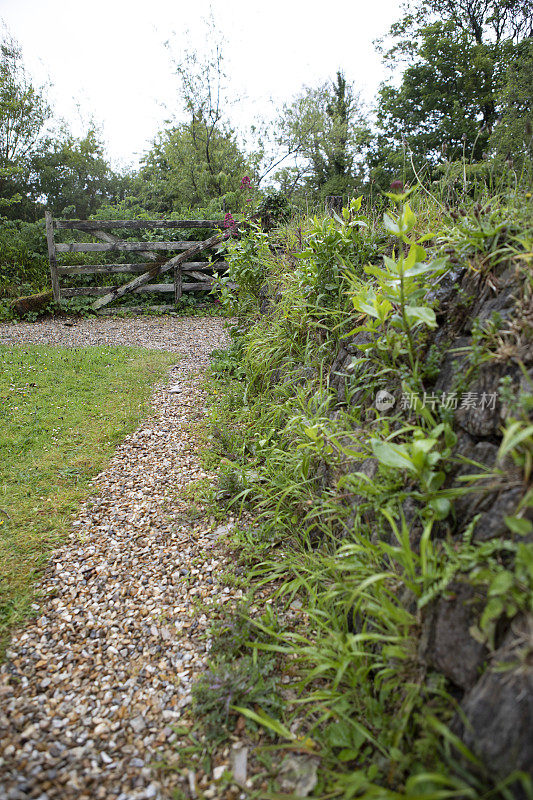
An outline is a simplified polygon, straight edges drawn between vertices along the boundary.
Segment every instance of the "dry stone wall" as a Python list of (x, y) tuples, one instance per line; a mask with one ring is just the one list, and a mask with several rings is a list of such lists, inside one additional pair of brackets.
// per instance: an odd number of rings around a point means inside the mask
[[(436, 290), (438, 329), (423, 343), (422, 357), (438, 357), (433, 384), (428, 380), (428, 395), (476, 399), (471, 404), (459, 402), (453, 413), (453, 425), (457, 438), (444, 488), (464, 487), (467, 476), (485, 471), (486, 476), (476, 482), (475, 490), (455, 499), (453, 513), (436, 527), (436, 535), (461, 542), (469, 525), (473, 524), (472, 542), (483, 543), (501, 537), (511, 541), (531, 541), (533, 536), (513, 534), (504, 519), (515, 514), (531, 486), (513, 460), (497, 461), (503, 428), (513, 412), (500, 396), (503, 383), (510, 397), (517, 397), (520, 392), (530, 393), (533, 385), (533, 305), (522, 298), (520, 278), (514, 266), (502, 265), (488, 277), (464, 267)], [(503, 777), (515, 768), (533, 774), (533, 737), (530, 730), (533, 717), (533, 615), (522, 613), (511, 619), (502, 616), (497, 625), (492, 650), (474, 634), (487, 599), (468, 572), (449, 582), (440, 595), (420, 611), (419, 659), (428, 667), (443, 674), (460, 702), (461, 713), (456, 716), (453, 727), (466, 744), (496, 777)], [(362, 426), (376, 418), (375, 396), (379, 370), (378, 358), (372, 359), (373, 336), (362, 331), (340, 347), (330, 370), (329, 385), (337, 397), (337, 411), (348, 403), (360, 406)], [(493, 320), (494, 340), (476, 364), (476, 332), (481, 322), (488, 328)], [(414, 548), (422, 531), (417, 526), (416, 504), (409, 496), (403, 508)], [(370, 458), (362, 462), (347, 461), (343, 469), (364, 471), (371, 479), (379, 480), (376, 461)], [(383, 377), (383, 386), (395, 399), (390, 415), (402, 407), (402, 386)], [(318, 473), (323, 485), (339, 479), (323, 464)], [(524, 510), (523, 517), (533, 521), (533, 507)], [(348, 501), (355, 509), (361, 499), (354, 495)], [(401, 425), (410, 418), (407, 406)], [(516, 796), (522, 797), (521, 789), (517, 787)]]

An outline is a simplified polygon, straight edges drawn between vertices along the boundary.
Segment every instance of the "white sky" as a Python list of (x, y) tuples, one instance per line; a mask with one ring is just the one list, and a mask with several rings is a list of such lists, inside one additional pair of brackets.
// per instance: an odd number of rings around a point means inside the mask
[(49, 97), (57, 115), (66, 119), (76, 136), (83, 133), (91, 116), (102, 128), (110, 157), (115, 165), (135, 164), (172, 111), (178, 111), (177, 82), (164, 41), (172, 40), (172, 55), (177, 60), (186, 48), (202, 51), (205, 46), (205, 21), (211, 9), (218, 29), (224, 37), (225, 68), (230, 78), (230, 94), (239, 100), (229, 115), (238, 126), (253, 123), (257, 115), (272, 116), (276, 105), (286, 102), (305, 85), (311, 86), (333, 78), (339, 67), (369, 103), (385, 73), (371, 41), (384, 34), (400, 13), (399, 0), (323, 0), (316, 5), (310, 0), (139, 0), (93, 0), (83, 3), (78, 0), (0, 0), (0, 19), (23, 48), (25, 64), (36, 83), (52, 82)]

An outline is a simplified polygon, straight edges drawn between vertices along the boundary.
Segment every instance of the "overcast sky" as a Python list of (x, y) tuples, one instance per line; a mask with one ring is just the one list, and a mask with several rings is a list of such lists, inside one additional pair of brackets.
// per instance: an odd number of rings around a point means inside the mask
[[(169, 54), (179, 60), (186, 48), (202, 52), (206, 45), (206, 21), (211, 11), (218, 29), (225, 39), (223, 52), (232, 94), (240, 100), (230, 113), (237, 124), (246, 125), (259, 115), (272, 116), (275, 106), (287, 101), (304, 85), (315, 85), (333, 77), (340, 67), (369, 103), (385, 74), (372, 43), (399, 15), (399, 3), (392, 0), (322, 0), (317, 6), (309, 0), (159, 0), (92, 0), (88, 4), (73, 0), (0, 0), (0, 19), (23, 48), (25, 63), (36, 83), (51, 82), (49, 95), (56, 114), (66, 119), (76, 135), (83, 133), (91, 116), (102, 127), (108, 153), (115, 165), (135, 164), (165, 120), (176, 110), (178, 86)], [(163, 47), (166, 40), (171, 40), (170, 50)]]

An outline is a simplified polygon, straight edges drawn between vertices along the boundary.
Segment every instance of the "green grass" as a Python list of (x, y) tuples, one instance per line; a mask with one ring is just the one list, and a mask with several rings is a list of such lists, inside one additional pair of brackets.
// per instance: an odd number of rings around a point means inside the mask
[(125, 347), (99, 347), (69, 349), (37, 345), (10, 347), (0, 345), (0, 650), (5, 645), (9, 630), (29, 612), (33, 596), (33, 585), (52, 550), (64, 540), (73, 512), (90, 491), (90, 481), (104, 466), (119, 441), (134, 428), (145, 410), (151, 387), (176, 360), (176, 354)]

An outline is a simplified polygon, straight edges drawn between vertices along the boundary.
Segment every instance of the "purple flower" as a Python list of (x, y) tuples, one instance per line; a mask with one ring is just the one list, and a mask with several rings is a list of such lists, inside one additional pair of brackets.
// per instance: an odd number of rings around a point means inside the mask
[(391, 191), (396, 193), (400, 193), (402, 192), (404, 188), (404, 183), (400, 180), (396, 180), (391, 183), (390, 187)]
[(241, 181), (240, 188), (251, 188), (251, 181), (249, 177), (250, 176), (244, 176)]

